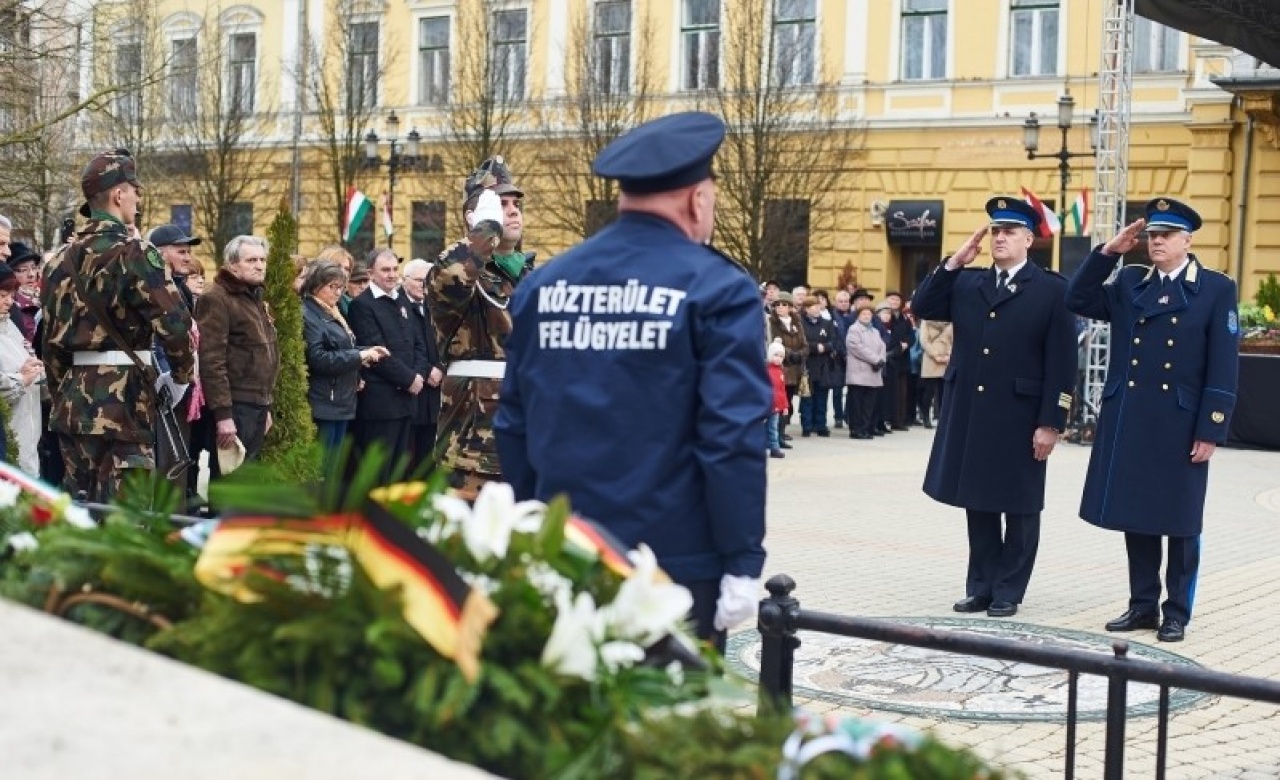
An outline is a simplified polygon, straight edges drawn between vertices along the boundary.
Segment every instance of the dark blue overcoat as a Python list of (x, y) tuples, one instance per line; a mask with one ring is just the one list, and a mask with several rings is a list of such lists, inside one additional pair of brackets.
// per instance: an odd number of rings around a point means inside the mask
[(513, 330), (506, 343), (506, 372), (494, 425), (502, 470), (519, 498), (547, 500), (567, 492), (574, 510), (604, 525), (629, 547), (646, 541), (667, 573), (676, 581), (717, 580), (724, 574), (759, 577), (764, 561), (766, 466), (765, 419), (772, 407), (772, 390), (765, 367), (764, 326), (757, 287), (743, 268), (714, 250), (691, 241), (671, 223), (654, 216), (626, 212), (598, 234), (531, 273), (517, 289), (511, 304)]
[(1237, 285), (1227, 276), (1206, 269), (1193, 257), (1179, 278), (1162, 287), (1156, 269), (1145, 266), (1125, 266), (1112, 283), (1105, 282), (1119, 260), (1095, 249), (1070, 283), (1067, 301), (1071, 311), (1111, 324), (1109, 366), (1080, 512), (1082, 519), (1104, 528), (1156, 535), (1193, 536), (1201, 532), (1209, 463), (1192, 464), (1189, 457), (1195, 440), (1225, 444), (1236, 394), (1238, 363)]
[(1003, 291), (997, 294), (995, 270), (989, 268), (948, 271), (943, 265), (925, 279), (912, 299), (912, 310), (921, 319), (953, 322), (955, 344), (944, 376), (942, 409), (924, 482), (924, 492), (939, 502), (978, 511), (1023, 514), (1035, 514), (1043, 510), (1046, 462), (1034, 459), (1033, 434), (1038, 427), (1064, 428), (1077, 366), (1074, 320), (1063, 304), (1067, 280), (1028, 261)]

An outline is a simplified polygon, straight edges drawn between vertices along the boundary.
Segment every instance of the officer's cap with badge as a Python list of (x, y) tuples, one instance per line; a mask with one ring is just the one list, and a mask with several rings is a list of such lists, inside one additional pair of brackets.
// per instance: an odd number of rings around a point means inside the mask
[(616, 139), (599, 154), (593, 164), (594, 173), (603, 178), (617, 180), (622, 191), (631, 194), (649, 194), (672, 191), (712, 178), (712, 161), (725, 136), (725, 125), (720, 118), (705, 112), (692, 111), (674, 114), (644, 123)]
[(484, 161), (465, 181), (463, 187), (463, 199), (464, 205), (470, 203), (482, 190), (490, 189), (499, 195), (514, 195), (523, 199), (524, 194), (520, 187), (515, 185), (510, 169), (501, 156), (494, 156)]
[(1199, 214), (1189, 206), (1172, 198), (1162, 197), (1149, 201), (1145, 208), (1145, 232), (1152, 233), (1185, 232), (1192, 233), (1202, 227), (1202, 220)]
[(154, 228), (147, 234), (147, 240), (154, 246), (158, 248), (169, 246), (193, 246), (198, 245), (202, 242), (201, 238), (187, 235), (183, 229), (173, 224), (164, 224)]
[(990, 227), (1023, 227), (1034, 233), (1042, 220), (1042, 216), (1038, 210), (1023, 200), (1012, 196), (997, 196), (990, 199), (986, 204), (985, 209), (990, 217)]
[(112, 151), (100, 154), (93, 158), (82, 172), (81, 182), (82, 192), (87, 202), (80, 207), (79, 212), (82, 216), (90, 217), (91, 211), (88, 201), (97, 195), (127, 182), (139, 188), (143, 186), (136, 176), (136, 165), (129, 151), (123, 148), (118, 148)]

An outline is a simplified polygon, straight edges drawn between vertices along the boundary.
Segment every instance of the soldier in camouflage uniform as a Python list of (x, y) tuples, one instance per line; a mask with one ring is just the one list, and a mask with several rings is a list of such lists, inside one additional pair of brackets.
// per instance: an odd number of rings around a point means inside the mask
[[(430, 272), (425, 289), (446, 375), (441, 387), (442, 402), (436, 446), (440, 464), (451, 470), (450, 483), (462, 497), (472, 500), (486, 481), (502, 479), (492, 429), (505, 363), (503, 344), (512, 327), (507, 305), (516, 285), (532, 266), (532, 255), (521, 252), (518, 247), (523, 235), (522, 205), (523, 191), (512, 182), (511, 172), (500, 156), (485, 161), (464, 183), (464, 214), (471, 229), (467, 238), (448, 246)], [(479, 194), (490, 189), (501, 199), (502, 223), (474, 219)]]
[[(90, 219), (48, 267), (42, 293), (42, 304), (46, 319), (43, 337), (43, 352), (53, 402), (49, 428), (58, 434), (66, 468), (65, 487), (73, 493), (83, 490), (91, 501), (107, 502), (117, 494), (126, 469), (154, 469), (154, 369), (150, 367), (153, 336), (157, 337), (170, 359), (172, 379), (183, 391), (192, 378), (194, 361), (189, 335), (192, 320), (157, 249), (141, 240), (134, 225), (141, 191), (133, 159), (125, 149), (96, 156), (83, 171), (81, 186), (87, 202), (79, 212)], [(119, 343), (109, 335), (83, 299), (81, 290), (111, 322), (127, 343)], [(136, 367), (128, 352), (133, 352), (147, 367), (146, 375)]]

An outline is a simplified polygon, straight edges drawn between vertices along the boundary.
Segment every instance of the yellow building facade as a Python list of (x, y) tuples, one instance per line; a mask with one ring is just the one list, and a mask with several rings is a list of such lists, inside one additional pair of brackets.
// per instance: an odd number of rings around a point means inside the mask
[[(501, 97), (499, 148), (527, 193), (527, 246), (550, 258), (580, 238), (557, 216), (596, 205), (546, 197), (568, 177), (579, 188), (589, 178), (585, 159), (565, 153), (577, 128), (566, 118), (579, 95), (574, 78), (582, 45), (593, 51), (592, 77), (616, 98), (632, 96), (640, 116), (705, 105), (731, 78), (726, 64), (738, 0), (259, 0), (231, 3), (155, 0), (154, 33), (170, 108), (176, 69), (186, 38), (223, 52), (216, 67), (230, 94), (253, 93), (252, 111), (264, 118), (252, 131), (254, 182), (243, 190), (240, 224), (261, 233), (281, 202), (297, 207), (303, 254), (340, 238), (332, 141), (313, 83), (324, 78), (362, 113), (343, 138), (348, 156), (362, 155), (364, 134), (373, 130), (384, 163), (389, 153), (387, 116), (395, 112), (399, 153), (415, 132), (421, 165), (397, 171), (391, 210), (393, 246), (401, 256), (428, 256), (457, 232), (462, 182), (482, 120), (458, 127), (463, 103), (474, 113), (480, 102), (468, 58), (488, 51), (486, 80)], [(1062, 210), (1061, 175), (1056, 158), (1027, 159), (1023, 123), (1034, 113), (1041, 122), (1039, 153), (1050, 156), (1059, 149), (1058, 100), (1065, 93), (1075, 101), (1068, 150), (1090, 151), (1090, 118), (1097, 106), (1103, 0), (752, 0), (763, 4), (768, 31), (761, 35), (768, 79), (781, 79), (798, 92), (822, 90), (837, 97), (834, 122), (858, 133), (858, 149), (824, 193), (774, 193), (772, 197), (807, 200), (801, 242), (780, 263), (783, 282), (830, 286), (849, 280), (877, 292), (912, 289), (922, 274), (984, 222), (983, 204), (993, 194), (1017, 194), (1024, 188)], [(1238, 278), (1244, 298), (1280, 267), (1280, 141), (1275, 94), (1250, 61), (1230, 49), (1139, 19), (1136, 29), (1127, 202), (1136, 205), (1160, 194), (1187, 200), (1206, 218), (1193, 248), (1206, 264)], [(174, 180), (148, 187), (149, 224), (171, 216), (208, 232)], [(1090, 245), (1068, 225), (1062, 241), (1044, 240), (1036, 249), (1037, 260), (1069, 272)], [(100, 34), (121, 21), (99, 3), (92, 22), (99, 27), (92, 71), (119, 69), (121, 36)], [(1065, 204), (1096, 185), (1091, 157), (1071, 158)], [(358, 166), (352, 183), (376, 202), (390, 193), (389, 171)], [(379, 219), (362, 233), (362, 242), (387, 244)]]

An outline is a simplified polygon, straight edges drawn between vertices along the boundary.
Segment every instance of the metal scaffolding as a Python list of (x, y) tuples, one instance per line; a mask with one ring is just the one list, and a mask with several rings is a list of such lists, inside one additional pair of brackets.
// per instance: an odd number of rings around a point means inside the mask
[[(1099, 127), (1096, 157), (1096, 183), (1092, 239), (1095, 244), (1109, 241), (1125, 224), (1124, 206), (1127, 183), (1133, 60), (1134, 0), (1108, 0), (1104, 7), (1101, 63), (1099, 73)], [(1107, 367), (1109, 344), (1109, 324), (1093, 320), (1087, 331), (1086, 367), (1083, 381), (1080, 423), (1084, 428), (1080, 438), (1090, 439), (1100, 408)]]

